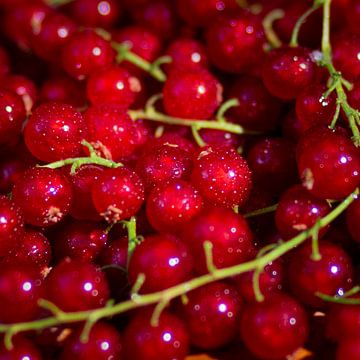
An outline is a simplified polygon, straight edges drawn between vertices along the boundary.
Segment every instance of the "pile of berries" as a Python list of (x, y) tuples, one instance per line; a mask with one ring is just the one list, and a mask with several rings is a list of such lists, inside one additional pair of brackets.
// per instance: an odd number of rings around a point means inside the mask
[(0, 340), (0, 359), (25, 360), (53, 359), (68, 360), (169, 360), (196, 359), (201, 353), (213, 359), (280, 360), (321, 359), (360, 360), (360, 202), (357, 198), (360, 184), (360, 0), (270, 0), (0, 0)]

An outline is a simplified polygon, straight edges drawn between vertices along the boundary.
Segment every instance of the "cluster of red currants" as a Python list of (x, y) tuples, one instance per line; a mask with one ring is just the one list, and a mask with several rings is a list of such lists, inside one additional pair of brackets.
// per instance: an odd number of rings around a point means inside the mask
[[(206, 353), (217, 359), (298, 359), (303, 358), (349, 360), (360, 359), (360, 312), (359, 289), (360, 200), (356, 200), (360, 181), (360, 49), (360, 0), (324, 0), (273, 0), (0, 0), (1, 34), (0, 65), (0, 359), (183, 360), (190, 354)], [(332, 36), (329, 42), (330, 16)]]

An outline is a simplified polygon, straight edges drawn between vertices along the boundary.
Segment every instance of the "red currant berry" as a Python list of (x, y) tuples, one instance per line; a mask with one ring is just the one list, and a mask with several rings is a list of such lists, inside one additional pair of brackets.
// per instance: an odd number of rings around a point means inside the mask
[(167, 360), (172, 359), (177, 360), (184, 359), (188, 353), (189, 343), (189, 337), (184, 323), (177, 317), (165, 311), (161, 313), (158, 326), (152, 326), (150, 322), (152, 314), (152, 309), (140, 310), (131, 320), (125, 331), (125, 336), (124, 341), (127, 359), (138, 360)]
[(107, 235), (102, 225), (97, 223), (81, 221), (77, 221), (65, 225), (56, 233), (54, 241), (54, 251), (55, 259), (60, 260), (67, 257), (78, 260), (87, 261), (91, 261), (96, 258), (107, 241)]
[(63, 47), (62, 54), (62, 63), (65, 70), (72, 76), (78, 79), (84, 79), (94, 71), (98, 70), (103, 67), (112, 63), (115, 57), (115, 52), (112, 48), (110, 42), (104, 39), (93, 30), (84, 30), (76, 33), (71, 37)]
[(15, 184), (13, 191), (13, 196), (14, 202), (18, 205), (22, 212), (26, 223), (36, 226), (50, 226), (55, 224), (63, 219), (65, 215), (69, 212), (72, 200), (72, 190), (67, 178), (57, 171), (47, 168), (31, 168), (25, 171)]
[(199, 191), (202, 196), (211, 204), (221, 206), (232, 207), (236, 205), (240, 206), (245, 203), (249, 196), (252, 185), (251, 172), (244, 158), (235, 151), (235, 149), (221, 146), (211, 146), (200, 150), (195, 154), (192, 174), (191, 177), (193, 183)]
[(103, 216), (105, 220), (111, 223), (129, 218), (137, 213), (141, 206), (144, 200), (144, 186), (138, 175), (134, 172), (126, 168), (121, 167), (114, 169), (106, 169), (99, 177), (92, 187), (92, 197), (95, 207), (99, 213)]
[(338, 345), (336, 353), (336, 360), (356, 360), (360, 358), (360, 344), (359, 337), (354, 337), (356, 338), (351, 338), (345, 339), (338, 343)]
[(15, 204), (14, 202), (10, 200), (5, 196), (0, 195), (0, 257), (7, 255), (8, 252), (16, 247), (19, 242), (19, 240), (23, 233), (24, 223), (20, 210)]
[(193, 265), (193, 261), (185, 245), (177, 239), (163, 235), (154, 235), (147, 238), (135, 248), (129, 263), (129, 281), (131, 285), (134, 285), (139, 275), (144, 273), (145, 277), (145, 281), (140, 290), (143, 293), (149, 293), (159, 291), (173, 286), (189, 279), (191, 275)]
[(103, 273), (95, 265), (88, 263), (69, 259), (65, 259), (54, 267), (46, 278), (45, 283), (46, 296), (48, 300), (52, 302), (64, 311), (70, 312), (73, 311), (83, 311), (105, 306), (106, 301), (109, 299), (109, 291), (107, 282)]
[(101, 220), (101, 216), (98, 213), (93, 203), (92, 198), (91, 192), (93, 185), (98, 179), (105, 169), (105, 168), (97, 165), (91, 164), (83, 165), (78, 169), (75, 174), (72, 174), (68, 171), (66, 174), (67, 178), (72, 186), (73, 197), (73, 201), (70, 210), (70, 215), (76, 219), (81, 220), (92, 220), (96, 221)]
[(203, 201), (198, 191), (189, 183), (182, 180), (177, 180), (162, 187), (153, 189), (147, 200), (146, 207), (146, 213), (149, 221), (153, 228), (160, 232), (177, 232), (201, 211), (203, 206)]
[(207, 46), (209, 58), (218, 69), (232, 73), (242, 73), (252, 67), (256, 67), (262, 59), (263, 55), (264, 34), (261, 22), (259, 18), (245, 11), (241, 12), (234, 12), (230, 15), (220, 17), (211, 23), (207, 32)]
[(323, 199), (342, 199), (348, 195), (358, 186), (360, 179), (360, 159), (358, 150), (347, 136), (339, 132), (335, 132), (327, 128), (318, 127), (312, 130), (304, 135), (297, 148), (297, 163), (299, 173), (303, 180), (303, 184), (309, 191), (313, 195)]
[(2, 264), (0, 271), (0, 300), (2, 305), (0, 309), (0, 321), (3, 323), (13, 323), (33, 320), (39, 313), (38, 301), (42, 296), (42, 281), (38, 269), (32, 266), (23, 264)]
[(235, 289), (226, 283), (216, 282), (202, 287), (193, 291), (188, 294), (188, 302), (183, 306), (182, 311), (183, 318), (187, 326), (191, 344), (202, 349), (212, 349), (221, 347), (231, 342), (236, 336), (240, 312), (242, 305), (241, 298)]
[(318, 292), (333, 296), (334, 295), (341, 295), (351, 287), (353, 280), (353, 268), (351, 260), (344, 250), (337, 245), (321, 240), (319, 244), (319, 252), (321, 256), (321, 260), (312, 260), (312, 248), (311, 244), (307, 244), (294, 252), (291, 258), (288, 269), (289, 283), (293, 293), (305, 304), (315, 307), (323, 307), (325, 302), (315, 295)]
[(70, 3), (69, 8), (71, 14), (78, 24), (86, 27), (97, 28), (111, 28), (119, 19), (123, 11), (122, 3), (115, 0), (108, 0), (104, 1), (100, 0), (78, 0)]
[(121, 338), (116, 328), (111, 325), (104, 322), (97, 322), (91, 329), (88, 339), (85, 343), (81, 341), (80, 337), (83, 329), (79, 327), (67, 340), (59, 358), (59, 360), (64, 360), (75, 359), (81, 360), (94, 359), (99, 360), (122, 359), (122, 347)]
[(335, 113), (336, 105), (336, 96), (333, 92), (325, 98), (324, 94), (327, 90), (326, 86), (316, 84), (305, 89), (296, 99), (296, 111), (301, 127), (301, 131), (302, 133), (314, 126), (319, 125), (330, 125), (332, 119)]
[(127, 108), (134, 103), (136, 97), (142, 88), (139, 79), (136, 77), (131, 75), (125, 68), (118, 66), (111, 66), (92, 73), (88, 78), (87, 87), (87, 97), (92, 104), (97, 104), (110, 103), (119, 105), (124, 108)]
[(189, 177), (192, 163), (188, 152), (182, 148), (182, 146), (175, 143), (167, 142), (164, 143), (159, 145), (151, 147), (140, 156), (136, 166), (136, 170), (143, 180), (147, 189), (158, 187), (164, 185), (172, 180), (179, 179), (185, 179)]
[(222, 87), (218, 81), (211, 73), (204, 69), (198, 69), (192, 70), (181, 70), (171, 73), (165, 83), (163, 90), (163, 102), (165, 110), (169, 115), (183, 118), (194, 119), (208, 119), (212, 116), (214, 112), (222, 102)]
[(17, 139), (21, 132), (22, 125), (25, 120), (26, 114), (25, 108), (22, 100), (19, 96), (11, 91), (7, 90), (0, 90), (0, 144), (9, 143)]
[(81, 114), (75, 110), (72, 106), (66, 104), (56, 103), (44, 103), (35, 109), (25, 127), (24, 134), (25, 143), (32, 154), (40, 160), (48, 162), (56, 161), (62, 159), (80, 156), (82, 151), (81, 141), (86, 138), (87, 135), (85, 123)]
[[(286, 239), (289, 239), (310, 228), (315, 225), (316, 221), (320, 219), (329, 213), (331, 209), (329, 204), (326, 200), (318, 199), (301, 186), (297, 185), (287, 190), (281, 197), (276, 210), (275, 217), (277, 229), (278, 229), (281, 236)], [(322, 228), (319, 235), (323, 235), (326, 229), (327, 228)]]
[(347, 227), (351, 235), (352, 239), (353, 239), (358, 243), (360, 243), (360, 221), (359, 223), (360, 215), (360, 202), (358, 198), (357, 200), (350, 205), (346, 213), (346, 217)]
[(88, 141), (91, 142), (95, 149), (106, 158), (118, 161), (132, 154), (135, 150), (137, 145), (136, 140), (136, 129), (132, 120), (122, 107), (114, 105), (99, 105), (88, 108), (84, 115), (85, 120), (88, 130)]
[(274, 49), (269, 52), (263, 66), (262, 78), (267, 89), (275, 96), (285, 100), (290, 100), (295, 98), (307, 87), (312, 83), (316, 74), (316, 65), (312, 58), (309, 50), (301, 47), (281, 47), (283, 48)]
[(278, 125), (281, 108), (281, 102), (267, 91), (261, 80), (252, 76), (242, 76), (235, 81), (230, 88), (228, 93), (228, 97), (237, 99), (240, 104), (229, 111), (229, 115), (234, 122), (238, 123), (248, 129), (258, 131), (266, 131), (273, 130)]
[(274, 294), (263, 302), (253, 302), (245, 305), (242, 314), (240, 325), (242, 339), (251, 352), (258, 357), (262, 359), (279, 359), (291, 354), (300, 347), (303, 346), (308, 334), (308, 323), (306, 314), (304, 310), (296, 300), (284, 294)]
[(184, 230), (182, 238), (191, 251), (193, 257), (197, 260), (194, 265), (198, 273), (208, 273), (206, 262), (204, 248), (204, 242), (208, 241), (212, 243), (213, 262), (216, 268), (222, 268), (235, 265), (250, 259), (253, 253), (252, 234), (245, 219), (240, 215), (235, 213), (229, 209), (214, 208), (207, 211), (201, 214), (187, 224)]
[(0, 358), (3, 360), (24, 360), (22, 359), (31, 360), (42, 360), (43, 358), (38, 348), (29, 340), (21, 335), (17, 335), (12, 339), (13, 347), (11, 350), (7, 349), (3, 341), (1, 341), (0, 348)]
[(2, 77), (10, 72), (10, 62), (9, 57), (5, 49), (1, 47), (0, 50), (0, 77)]

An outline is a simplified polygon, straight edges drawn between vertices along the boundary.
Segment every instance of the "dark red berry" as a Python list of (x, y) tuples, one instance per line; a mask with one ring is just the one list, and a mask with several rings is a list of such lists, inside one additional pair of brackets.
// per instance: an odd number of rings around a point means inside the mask
[[(329, 204), (326, 200), (320, 199), (314, 196), (301, 186), (297, 185), (287, 190), (281, 197), (276, 210), (275, 217), (277, 229), (278, 229), (281, 236), (285, 239), (291, 238), (315, 225), (316, 221), (322, 218), (330, 212), (331, 208)], [(324, 234), (326, 227), (320, 230), (320, 235)]]
[(1, 341), (0, 346), (0, 358), (3, 360), (42, 360), (43, 358), (41, 354), (39, 349), (29, 340), (23, 336), (19, 334), (12, 339), (13, 347), (11, 350), (7, 349), (3, 341)]
[(153, 228), (160, 232), (167, 232), (176, 233), (202, 210), (203, 204), (202, 198), (197, 190), (188, 182), (181, 180), (177, 180), (162, 187), (153, 189), (148, 198), (146, 204), (146, 213), (149, 221)]
[(43, 296), (42, 285), (42, 280), (37, 268), (30, 265), (22, 264), (16, 264), (2, 264), (0, 271), (0, 301), (2, 305), (0, 309), (0, 321), (3, 323), (13, 323), (33, 320), (39, 314), (38, 300)]
[(195, 260), (195, 269), (200, 273), (207, 273), (208, 271), (206, 264), (204, 248), (204, 242), (207, 241), (211, 242), (213, 246), (212, 250), (214, 266), (218, 268), (222, 268), (238, 264), (250, 259), (253, 253), (252, 234), (245, 219), (240, 215), (235, 213), (229, 209), (214, 208), (207, 211), (201, 214), (186, 225), (183, 232), (182, 239), (187, 244)]
[(4, 90), (0, 90), (0, 144), (10, 143), (12, 141), (17, 140), (18, 136), (20, 135), (23, 123), (25, 120), (26, 114), (25, 107), (21, 98), (21, 97), (11, 91), (2, 89)]
[(325, 302), (315, 295), (318, 292), (332, 296), (341, 295), (351, 287), (353, 280), (353, 268), (351, 260), (344, 250), (337, 245), (321, 240), (319, 243), (319, 252), (321, 256), (321, 260), (312, 260), (312, 248), (311, 244), (307, 244), (294, 252), (291, 258), (288, 269), (289, 283), (293, 293), (305, 304), (315, 307), (323, 307)]
[(304, 344), (308, 334), (308, 323), (306, 313), (299, 303), (294, 299), (284, 294), (275, 294), (268, 298), (263, 302), (255, 302), (246, 304), (243, 310), (240, 325), (241, 337), (245, 344), (253, 354), (262, 359), (280, 359), (292, 354), (296, 350)]
[(218, 81), (211, 73), (204, 69), (199, 68), (192, 70), (181, 70), (171, 73), (165, 83), (163, 90), (163, 102), (165, 110), (169, 115), (182, 118), (195, 119), (208, 119), (212, 116), (214, 112), (222, 102), (222, 86)]
[(312, 83), (316, 74), (316, 65), (312, 58), (309, 50), (302, 47), (283, 47), (271, 50), (267, 56), (263, 66), (262, 77), (265, 85), (271, 94), (285, 100), (295, 99), (300, 93)]
[(324, 128), (320, 127), (312, 130), (304, 135), (297, 148), (297, 162), (299, 174), (303, 180), (303, 184), (309, 191), (313, 195), (323, 199), (342, 199), (348, 195), (358, 186), (360, 179), (360, 161), (359, 152), (347, 135)]
[(5, 256), (11, 250), (16, 248), (23, 233), (24, 229), (24, 221), (20, 209), (16, 206), (14, 202), (9, 199), (5, 196), (0, 195), (0, 256)]
[(152, 326), (150, 322), (152, 314), (152, 309), (139, 311), (131, 320), (127, 328), (126, 328), (124, 341), (127, 358), (134, 360), (167, 360), (172, 359), (177, 360), (184, 359), (188, 353), (189, 343), (189, 337), (185, 325), (181, 319), (165, 311), (161, 313), (158, 326)]
[(360, 341), (359, 337), (353, 337), (355, 338), (351, 338), (345, 339), (338, 343), (338, 345), (336, 353), (336, 360), (356, 360), (360, 358)]
[(234, 11), (231, 15), (221, 16), (209, 24), (207, 31), (207, 46), (209, 58), (215, 66), (221, 70), (232, 73), (242, 73), (253, 67), (259, 65), (263, 56), (264, 32), (259, 18), (245, 11), (241, 12)]
[(145, 280), (140, 290), (143, 293), (149, 293), (159, 291), (170, 287), (189, 279), (190, 277), (193, 265), (193, 260), (186, 247), (182, 242), (177, 239), (163, 235), (153, 235), (155, 236), (146, 237), (144, 241), (135, 248), (129, 263), (129, 281), (131, 285), (134, 285), (139, 275), (144, 274)]
[(81, 155), (82, 149), (81, 141), (87, 138), (86, 126), (81, 114), (75, 110), (72, 106), (66, 104), (56, 103), (44, 103), (35, 109), (25, 127), (24, 134), (25, 143), (32, 154), (41, 161), (51, 162), (66, 158), (77, 157)]
[(113, 326), (104, 322), (97, 322), (91, 329), (88, 339), (85, 343), (80, 339), (81, 335), (83, 329), (81, 327), (76, 330), (66, 342), (59, 358), (61, 360), (77, 359), (80, 360), (95, 359), (97, 360), (122, 359), (122, 346), (120, 334)]
[(140, 208), (144, 200), (144, 186), (138, 175), (134, 172), (124, 167), (113, 169), (106, 169), (99, 177), (92, 187), (92, 197), (96, 210), (103, 216), (105, 220), (111, 223), (130, 218), (131, 216), (135, 215)]
[(70, 312), (73, 311), (83, 311), (105, 306), (106, 301), (109, 299), (109, 291), (107, 282), (103, 273), (95, 265), (77, 260), (65, 259), (54, 267), (46, 278), (45, 282), (46, 298), (64, 311)]
[(249, 196), (252, 185), (251, 172), (244, 158), (235, 151), (235, 149), (221, 146), (209, 146), (200, 150), (195, 154), (192, 174), (191, 179), (194, 185), (200, 193), (210, 204), (219, 206), (232, 207), (236, 205), (240, 206), (245, 203)]
[(221, 282), (217, 282), (202, 287), (187, 294), (188, 301), (182, 308), (181, 313), (189, 331), (189, 336), (191, 344), (202, 349), (212, 349), (221, 347), (230, 343), (236, 336), (240, 312), (242, 307), (242, 301), (237, 291), (231, 286)]
[(0, 50), (0, 77), (2, 77), (10, 72), (10, 63), (8, 55), (5, 49), (1, 47)]
[(353, 239), (358, 243), (360, 243), (360, 221), (359, 223), (360, 215), (360, 202), (358, 199), (352, 203), (349, 207), (346, 213), (346, 218), (347, 228), (349, 231), (351, 235), (352, 239)]
[(111, 46), (110, 42), (104, 39), (93, 30), (84, 30), (76, 33), (70, 38), (64, 46), (62, 52), (62, 63), (65, 70), (72, 76), (78, 79), (83, 79), (90, 75), (93, 72), (100, 69), (105, 66), (110, 64), (114, 61), (115, 53)]
[(71, 186), (67, 179), (59, 172), (55, 170), (47, 168), (31, 168), (24, 172), (14, 185), (13, 194), (14, 202), (18, 205), (22, 212), (26, 223), (36, 226), (50, 226), (55, 224), (63, 219), (65, 215), (69, 212), (72, 200), (72, 191)]

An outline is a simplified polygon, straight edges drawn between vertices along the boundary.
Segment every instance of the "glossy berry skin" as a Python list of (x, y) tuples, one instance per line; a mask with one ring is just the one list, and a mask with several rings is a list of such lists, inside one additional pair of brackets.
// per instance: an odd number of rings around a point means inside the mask
[(209, 119), (222, 102), (222, 87), (218, 81), (211, 73), (204, 69), (198, 69), (194, 70), (181, 70), (171, 73), (165, 83), (163, 90), (163, 103), (165, 110), (169, 115), (182, 118), (193, 119)]
[(141, 293), (149, 293), (159, 291), (173, 286), (189, 279), (192, 271), (193, 263), (192, 257), (184, 244), (177, 239), (163, 235), (155, 235), (144, 238), (146, 239), (135, 248), (129, 263), (129, 271), (128, 275), (130, 284), (134, 285), (138, 277), (142, 272), (145, 276), (145, 281), (140, 290)]
[(68, 167), (65, 174), (70, 183), (72, 187), (73, 201), (69, 212), (72, 217), (79, 220), (92, 220), (97, 221), (101, 219), (101, 217), (96, 210), (92, 200), (91, 190), (93, 185), (98, 179), (105, 169), (104, 167), (92, 164), (87, 164), (81, 166), (76, 172), (75, 174), (70, 174), (70, 170)]
[(216, 268), (223, 268), (238, 264), (250, 259), (254, 250), (252, 240), (252, 234), (245, 219), (240, 215), (235, 213), (229, 209), (214, 208), (204, 212), (187, 224), (182, 235), (182, 239), (189, 248), (193, 256), (196, 261), (194, 265), (197, 272), (203, 274), (208, 272), (206, 264), (204, 249), (204, 241), (210, 241), (213, 246), (212, 252), (214, 264)]
[(186, 324), (189, 332), (190, 341), (192, 345), (202, 349), (215, 349), (226, 345), (232, 341), (236, 335), (240, 312), (242, 308), (242, 301), (237, 291), (231, 286), (222, 282), (218, 282), (206, 285), (187, 294), (189, 301), (182, 308), (181, 313)]
[(200, 150), (194, 155), (193, 170), (191, 176), (191, 181), (206, 201), (213, 205), (231, 207), (237, 205), (241, 206), (248, 199), (252, 185), (251, 172), (245, 159), (234, 150), (236, 149), (220, 146), (209, 146)]
[(22, 125), (25, 120), (26, 114), (25, 108), (21, 98), (15, 93), (11, 91), (2, 89), (0, 92), (0, 144), (9, 143), (17, 139), (21, 132)]
[(45, 281), (46, 298), (52, 302), (65, 312), (90, 310), (96, 308), (103, 307), (109, 298), (109, 290), (107, 282), (104, 275), (99, 268), (92, 264), (76, 260), (64, 259), (51, 270)]
[[(330, 212), (331, 208), (327, 201), (315, 197), (300, 185), (297, 185), (287, 190), (281, 197), (276, 210), (275, 217), (276, 225), (281, 236), (285, 239), (289, 239), (295, 236), (301, 232), (314, 226), (317, 220), (324, 217)], [(319, 235), (323, 235), (326, 229), (326, 227), (320, 230)]]
[(283, 358), (292, 353), (304, 344), (308, 334), (308, 323), (306, 314), (303, 308), (296, 300), (285, 294), (275, 294), (268, 298), (263, 302), (255, 302), (246, 304), (243, 309), (240, 324), (240, 330), (242, 339), (246, 346), (253, 354), (262, 359), (278, 359)]
[(41, 270), (45, 269), (49, 265), (51, 258), (51, 252), (52, 254), (50, 243), (49, 241), (42, 232), (37, 231), (30, 229), (26, 229), (26, 230), (20, 239), (19, 245), (8, 254), (4, 259), (5, 262), (12, 264), (24, 264), (37, 267)]
[(307, 87), (312, 83), (316, 74), (316, 64), (311, 58), (309, 49), (298, 47), (293, 48), (287, 47), (282, 47), (280, 48), (271, 50), (268, 54), (263, 66), (262, 77), (265, 85), (271, 94), (279, 98), (286, 100), (290, 100), (295, 98)]
[(72, 17), (76, 20), (77, 23), (81, 25), (86, 27), (97, 28), (111, 28), (121, 16), (123, 11), (121, 4), (115, 0), (108, 0), (104, 1), (98, 0), (80, 0), (75, 2), (70, 3), (69, 9)]
[(149, 221), (153, 228), (160, 232), (177, 232), (193, 218), (200, 213), (203, 207), (203, 201), (201, 196), (197, 190), (188, 182), (181, 180), (177, 180), (162, 187), (153, 189), (147, 198), (146, 207), (146, 213)]
[(153, 312), (151, 308), (146, 310), (140, 310), (131, 320), (125, 331), (124, 341), (127, 358), (134, 360), (181, 360), (185, 358), (189, 349), (189, 337), (185, 325), (182, 320), (166, 311), (162, 312), (159, 319), (159, 325), (156, 327), (151, 326), (150, 320)]
[(6, 349), (4, 341), (1, 342), (0, 347), (0, 358), (3, 360), (20, 360), (24, 359), (31, 360), (42, 360), (43, 358), (41, 354), (39, 349), (28, 339), (21, 335), (16, 335), (12, 340), (13, 344), (13, 348), (10, 350)]
[(29, 113), (37, 101), (38, 97), (38, 91), (36, 85), (30, 78), (20, 75), (8, 75), (2, 78), (2, 83), (5, 88), (15, 93), (21, 97), (23, 101), (25, 108), (26, 112)]
[(111, 66), (92, 73), (87, 82), (87, 97), (92, 104), (101, 104), (105, 103), (112, 104), (117, 104), (126, 109), (134, 102), (136, 96), (141, 90), (141, 86), (139, 79), (129, 73), (125, 68), (118, 66)]
[(346, 220), (347, 228), (349, 231), (353, 240), (354, 240), (358, 243), (360, 243), (360, 226), (359, 222), (360, 210), (360, 201), (357, 199), (350, 205), (346, 212)]
[(111, 325), (104, 322), (97, 322), (91, 329), (88, 340), (86, 343), (81, 342), (80, 337), (83, 329), (81, 328), (76, 329), (69, 339), (66, 342), (59, 358), (61, 360), (77, 359), (81, 360), (92, 359), (100, 360), (117, 359), (122, 359), (122, 347), (121, 338), (116, 328)]
[(238, 106), (232, 108), (229, 113), (231, 120), (245, 127), (246, 129), (263, 132), (272, 130), (277, 126), (281, 109), (281, 102), (269, 93), (261, 80), (254, 76), (245, 75), (236, 79), (234, 83), (231, 85), (227, 95), (228, 98), (234, 98), (238, 100), (239, 104)]
[(360, 179), (360, 161), (358, 149), (354, 145), (347, 135), (338, 132), (334, 132), (329, 129), (320, 127), (306, 133), (300, 141), (297, 148), (297, 162), (299, 174), (303, 180), (303, 185), (308, 189), (310, 193), (322, 199), (342, 199), (348, 195), (358, 186)]
[(39, 160), (47, 162), (52, 162), (66, 158), (77, 157), (81, 155), (82, 149), (81, 141), (87, 137), (86, 126), (84, 121), (82, 115), (71, 106), (66, 104), (56, 103), (44, 103), (35, 109), (25, 127), (24, 134), (25, 143), (32, 154)]
[(41, 277), (37, 268), (30, 265), (22, 264), (16, 264), (2, 264), (0, 271), (0, 299), (2, 306), (0, 310), (0, 321), (3, 323), (12, 323), (32, 320), (39, 314), (38, 300), (42, 297), (43, 293)]
[(136, 169), (137, 173), (141, 176), (147, 189), (149, 189), (164, 185), (169, 182), (176, 179), (185, 179), (189, 177), (192, 163), (190, 154), (177, 144), (173, 144), (170, 142), (169, 142), (149, 148), (149, 151), (144, 152), (137, 162)]
[[(284, 274), (284, 267), (282, 261), (272, 261), (267, 264), (264, 268), (259, 277), (259, 287), (262, 294), (265, 298), (269, 298), (273, 294), (282, 290), (283, 286)], [(240, 275), (234, 278), (236, 288), (243, 299), (248, 302), (256, 302), (256, 297), (254, 291), (254, 281), (253, 279), (254, 275), (254, 271), (250, 271)]]
[(295, 156), (293, 146), (290, 141), (280, 138), (264, 138), (253, 145), (248, 154), (247, 159), (248, 163), (253, 175), (254, 183), (269, 191), (276, 193), (279, 193), (295, 182), (297, 177)]
[(144, 186), (142, 181), (136, 173), (124, 167), (112, 169), (106, 169), (99, 177), (92, 187), (92, 198), (96, 209), (101, 216), (110, 223), (130, 218), (131, 216), (135, 215), (140, 208), (144, 200)]
[(321, 125), (330, 125), (330, 124), (335, 113), (336, 105), (336, 96), (333, 91), (326, 98), (323, 96), (327, 89), (327, 86), (317, 84), (308, 87), (299, 94), (296, 99), (296, 113), (300, 123), (302, 133), (314, 126)]
[(355, 360), (359, 359), (360, 355), (360, 346), (359, 337), (355, 337), (353, 338), (345, 339), (338, 343), (338, 345), (336, 353), (336, 360)]
[(290, 288), (296, 297), (304, 303), (313, 307), (323, 307), (325, 303), (314, 294), (320, 292), (331, 296), (340, 295), (350, 289), (353, 281), (353, 268), (351, 260), (347, 254), (342, 248), (335, 244), (321, 240), (319, 244), (319, 251), (322, 258), (318, 261), (311, 259), (312, 251), (311, 244), (306, 244), (294, 252), (289, 264), (288, 272)]
[(122, 106), (104, 105), (95, 106), (89, 107), (85, 113), (84, 117), (88, 130), (88, 140), (103, 157), (117, 161), (132, 154), (135, 150), (137, 145), (136, 140), (136, 129), (131, 119)]
[(327, 334), (332, 340), (339, 341), (346, 340), (347, 338), (360, 337), (360, 329), (359, 325), (360, 321), (360, 305), (340, 304), (332, 304), (329, 311), (328, 315), (327, 324)]
[(245, 11), (243, 12), (234, 12), (230, 15), (221, 16), (209, 25), (207, 32), (206, 38), (208, 54), (211, 61), (216, 67), (223, 71), (231, 73), (242, 73), (259, 64), (260, 60), (263, 56), (264, 32), (259, 18)]
[(343, 75), (347, 79), (351, 81), (356, 79), (360, 74), (360, 59), (358, 58), (358, 54), (360, 51), (360, 35), (352, 33), (345, 33), (345, 32), (334, 39), (333, 46), (333, 59), (334, 65)]
[(94, 71), (98, 70), (103, 67), (110, 64), (114, 61), (115, 53), (111, 46), (110, 42), (97, 35), (95, 31), (91, 30), (86, 30), (75, 33), (64, 46), (62, 52), (62, 64), (66, 72), (75, 78), (80, 80), (84, 79)]
[(57, 12), (55, 12), (46, 16), (42, 22), (38, 32), (32, 37), (31, 46), (37, 56), (45, 60), (56, 62), (58, 60), (61, 53), (62, 48), (71, 36), (75, 33), (77, 26), (71, 19)]
[(5, 256), (9, 251), (13, 249), (17, 246), (22, 235), (24, 230), (24, 221), (20, 210), (18, 206), (16, 206), (14, 202), (10, 200), (5, 196), (0, 195), (0, 256)]
[(57, 232), (53, 241), (54, 247), (54, 256), (57, 261), (67, 257), (74, 259), (91, 262), (98, 256), (101, 250), (105, 245), (107, 241), (107, 236), (103, 225), (92, 222), (76, 221), (65, 225)]
[(47, 227), (55, 224), (62, 220), (69, 211), (72, 200), (72, 192), (71, 187), (67, 179), (58, 171), (47, 168), (31, 168), (25, 171), (15, 184), (13, 190), (13, 196), (14, 202), (18, 205), (22, 212), (24, 217), (25, 223), (36, 226)]
[(187, 69), (208, 68), (208, 60), (206, 50), (201, 43), (194, 39), (183, 38), (179, 38), (170, 43), (165, 53), (168, 56), (172, 57), (172, 62), (164, 65), (164, 69), (169, 72), (173, 70), (182, 69)]

